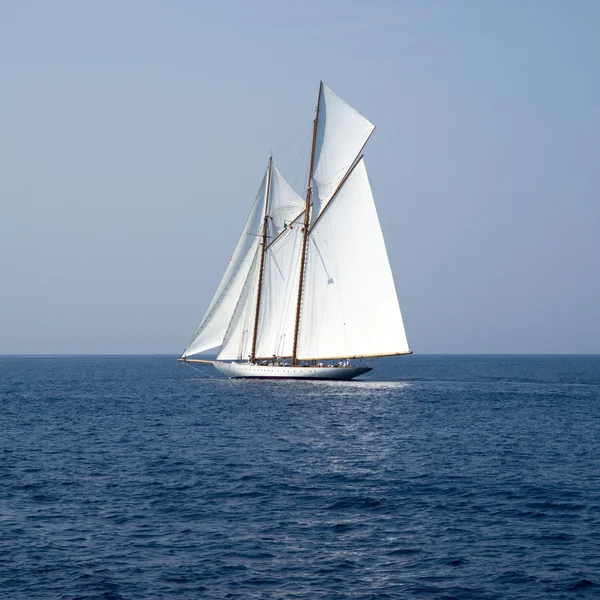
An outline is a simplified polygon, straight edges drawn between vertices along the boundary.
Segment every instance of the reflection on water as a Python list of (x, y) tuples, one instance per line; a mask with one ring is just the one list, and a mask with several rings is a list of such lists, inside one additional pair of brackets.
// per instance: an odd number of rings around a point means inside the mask
[(370, 396), (374, 394), (399, 393), (415, 384), (407, 381), (372, 381), (360, 379), (349, 381), (290, 380), (252, 379), (230, 379), (220, 378), (213, 380), (202, 380), (208, 381), (219, 387), (224, 392), (224, 388), (237, 389), (243, 389), (250, 393), (260, 390), (264, 395), (272, 394), (284, 396), (292, 391), (302, 397), (318, 397), (343, 395), (360, 396)]

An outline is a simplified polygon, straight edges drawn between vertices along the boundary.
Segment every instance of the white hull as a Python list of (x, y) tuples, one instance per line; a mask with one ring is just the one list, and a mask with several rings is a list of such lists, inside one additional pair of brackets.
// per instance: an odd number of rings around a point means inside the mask
[(264, 365), (253, 365), (246, 363), (231, 363), (214, 361), (212, 365), (227, 377), (234, 378), (284, 379), (334, 380), (350, 380), (356, 377), (373, 370), (369, 367), (348, 366), (340, 367), (321, 367), (315, 366), (301, 367)]

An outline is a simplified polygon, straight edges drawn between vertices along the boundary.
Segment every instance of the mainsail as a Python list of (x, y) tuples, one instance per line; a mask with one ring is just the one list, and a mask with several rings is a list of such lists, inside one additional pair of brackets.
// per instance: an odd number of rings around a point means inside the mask
[(309, 232), (306, 271), (300, 323), (298, 360), (325, 358), (362, 357), (401, 354), (409, 352), (396, 292), (383, 237), (365, 167), (364, 160), (360, 159), (336, 194), (329, 202)]
[(182, 359), (219, 346), (218, 360), (256, 361), (274, 357), (291, 357), (293, 362), (340, 358), (369, 357), (410, 353), (383, 237), (361, 152), (375, 127), (327, 87), (321, 83), (313, 133), (308, 190), (306, 200), (300, 198), (270, 161), (241, 238), (211, 304), (183, 354)]

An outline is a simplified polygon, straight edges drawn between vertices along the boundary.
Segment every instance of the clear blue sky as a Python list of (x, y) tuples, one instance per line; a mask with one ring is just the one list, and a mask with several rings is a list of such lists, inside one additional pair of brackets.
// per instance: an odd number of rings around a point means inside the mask
[(272, 150), (281, 172), (302, 190), (305, 151), (320, 78), (378, 126), (365, 156), (390, 256), (410, 344), (416, 352), (600, 353), (600, 1), (491, 1), (307, 0), (302, 2), (158, 0), (2, 0), (0, 8), (0, 353), (177, 353), (182, 350), (211, 297), (234, 246)]

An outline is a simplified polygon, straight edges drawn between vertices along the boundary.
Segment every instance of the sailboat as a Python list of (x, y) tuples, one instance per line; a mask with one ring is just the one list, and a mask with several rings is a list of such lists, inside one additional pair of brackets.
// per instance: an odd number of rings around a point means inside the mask
[[(302, 199), (285, 180), (275, 166), (271, 157), (240, 239), (212, 300), (179, 360), (183, 362), (210, 363), (226, 376), (236, 378), (350, 380), (373, 369), (354, 362), (358, 359), (410, 354), (393, 278), (362, 152), (376, 127), (321, 82), (313, 126), (306, 195)], [(218, 348), (217, 360), (195, 358), (198, 354)]]

